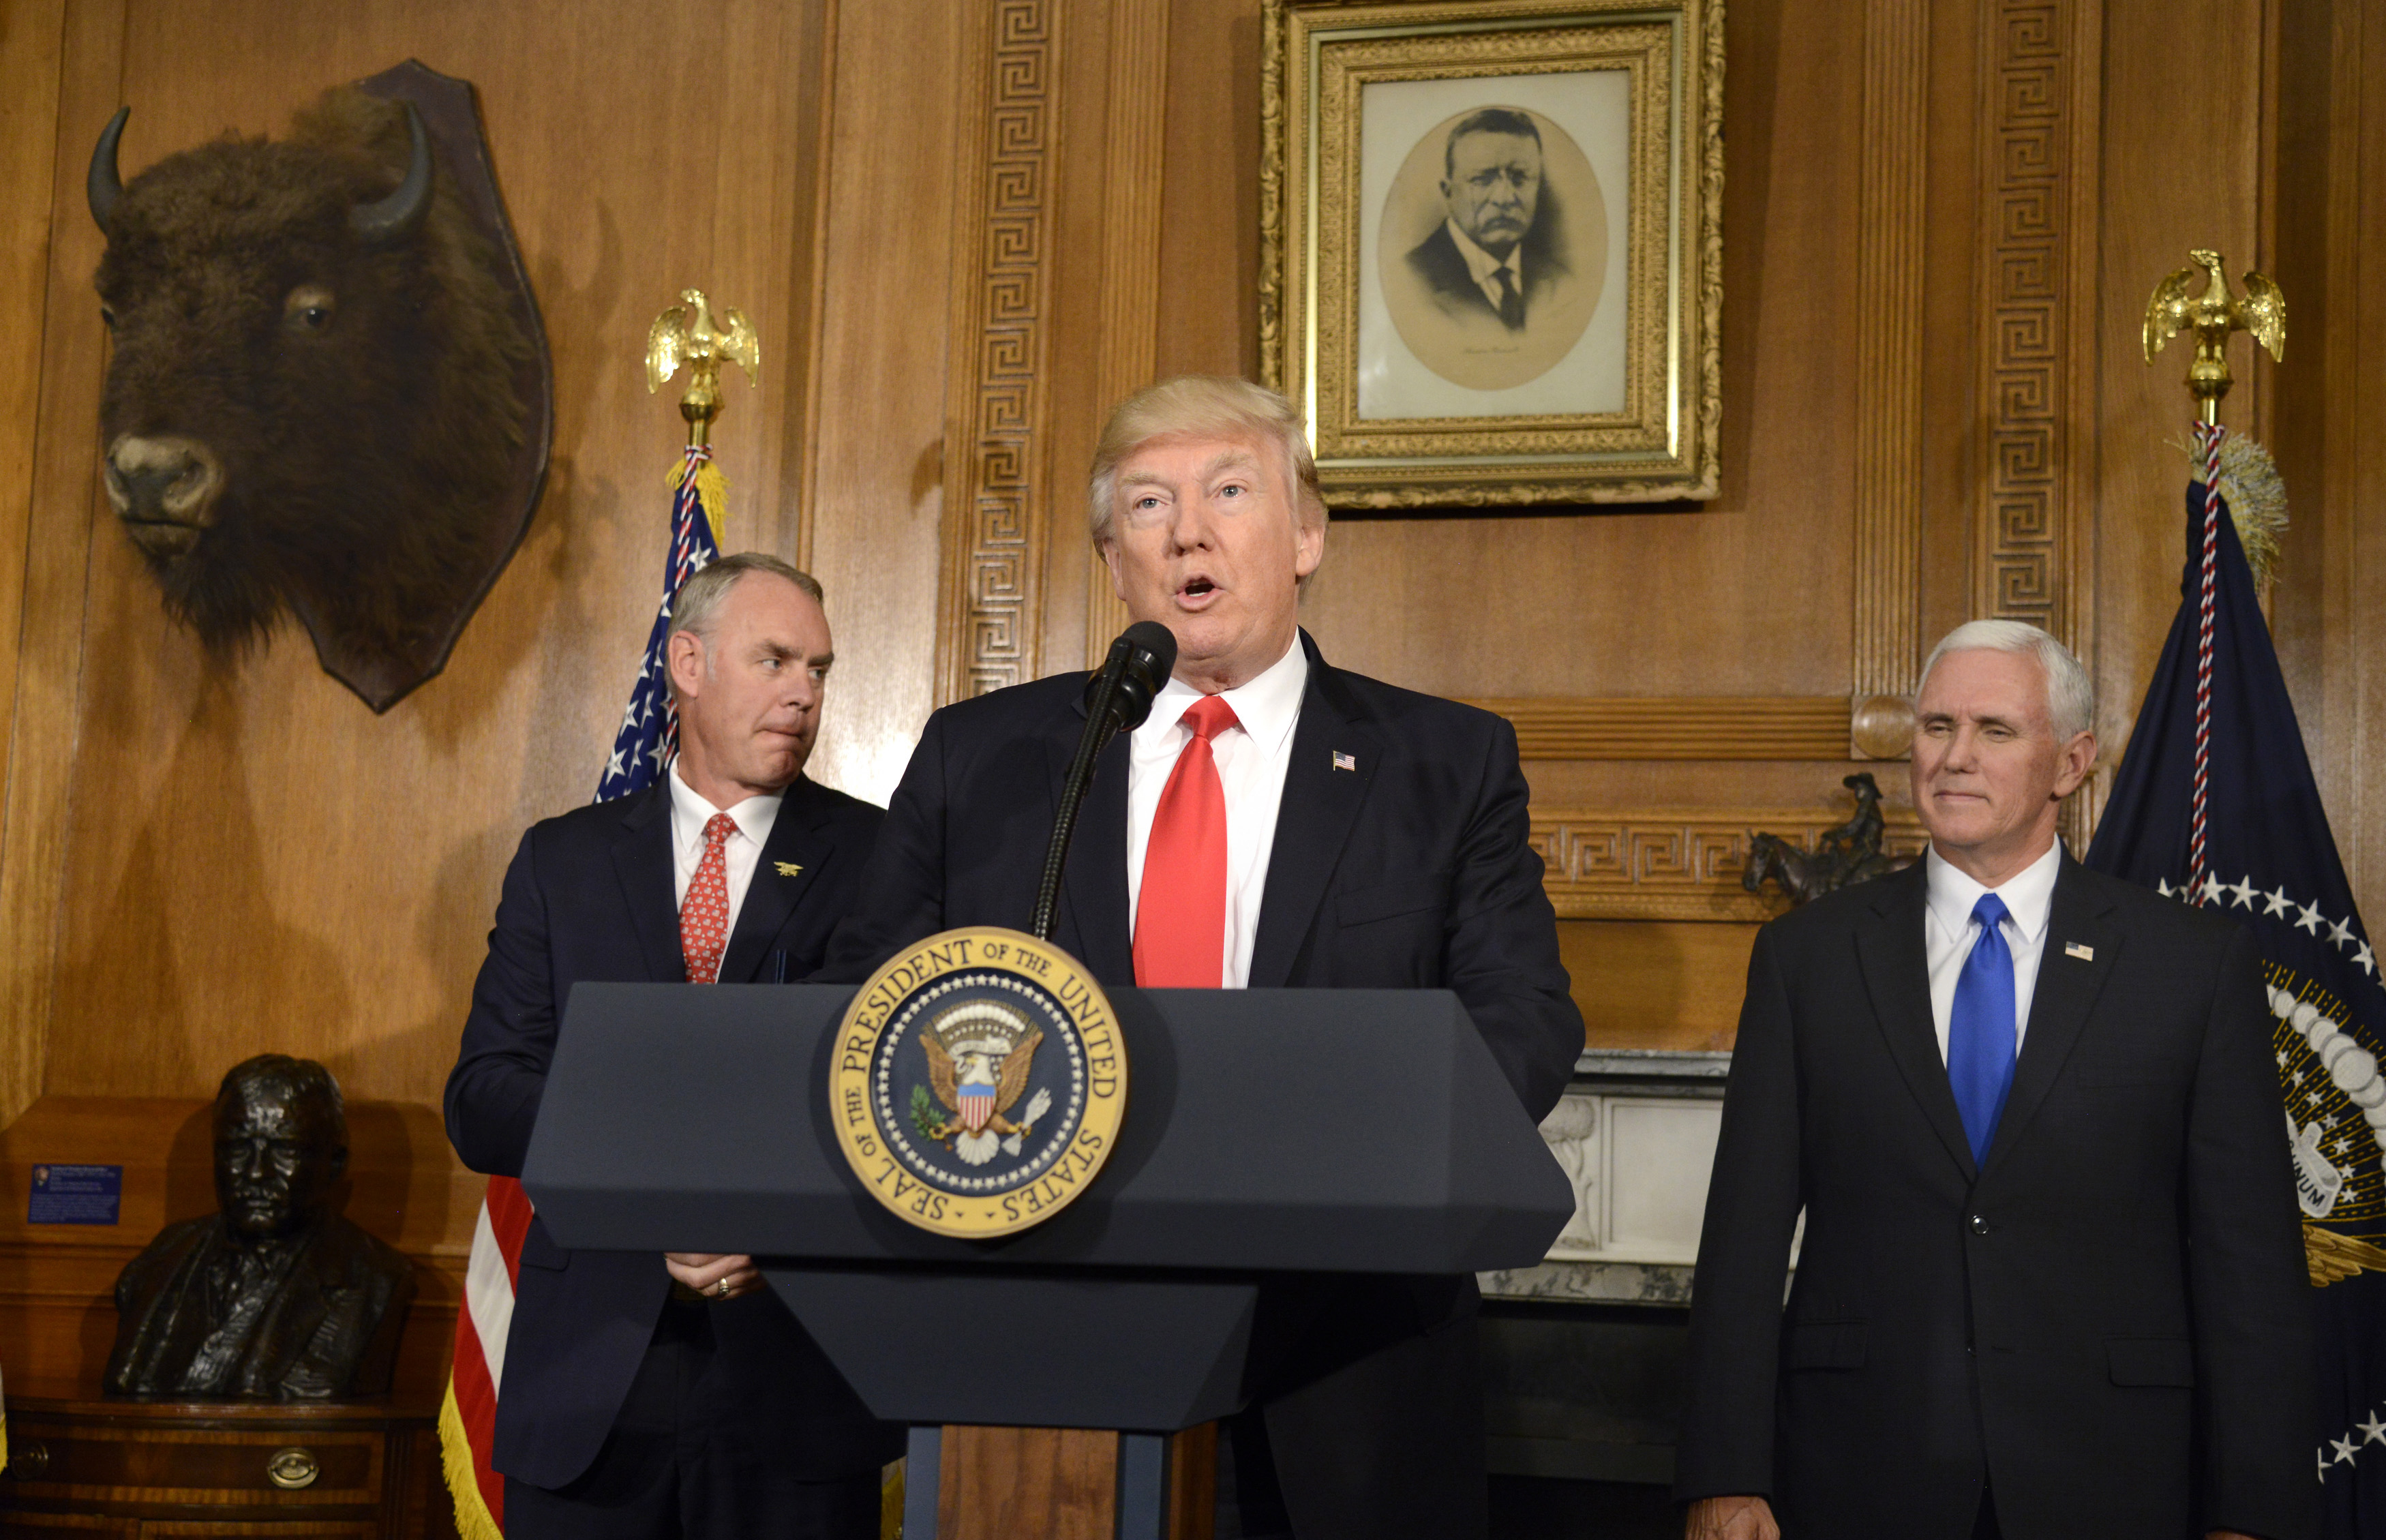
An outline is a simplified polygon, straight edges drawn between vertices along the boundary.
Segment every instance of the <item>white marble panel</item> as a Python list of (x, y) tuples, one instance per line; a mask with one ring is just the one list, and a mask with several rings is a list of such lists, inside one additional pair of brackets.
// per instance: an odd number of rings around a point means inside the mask
[(1720, 1127), (1721, 1103), (1715, 1099), (1605, 1097), (1607, 1206), (1601, 1255), (1609, 1259), (1667, 1263), (1695, 1262), (1708, 1184)]

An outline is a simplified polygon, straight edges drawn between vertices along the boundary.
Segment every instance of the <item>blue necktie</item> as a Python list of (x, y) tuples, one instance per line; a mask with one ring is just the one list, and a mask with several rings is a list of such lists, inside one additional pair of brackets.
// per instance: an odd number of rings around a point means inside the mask
[(1984, 1162), (2013, 1080), (2016, 1053), (2016, 981), (2013, 955), (1998, 926), (2009, 914), (2002, 900), (1992, 892), (1980, 897), (1971, 915), (1981, 928), (1958, 977), (1950, 1017), (1947, 1066), (1957, 1106), (1977, 1162)]

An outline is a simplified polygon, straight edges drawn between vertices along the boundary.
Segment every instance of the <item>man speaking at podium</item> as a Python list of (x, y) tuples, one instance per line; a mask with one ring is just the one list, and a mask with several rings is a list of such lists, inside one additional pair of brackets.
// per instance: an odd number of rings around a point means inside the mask
[[(575, 982), (790, 983), (814, 969), (849, 903), (882, 813), (801, 774), (815, 739), (833, 648), (817, 582), (774, 557), (743, 552), (691, 575), (675, 594), (666, 652), (680, 741), (674, 764), (651, 789), (540, 822), (525, 835), (508, 873), (446, 1101), (447, 1133), (467, 1166), (493, 1175), (520, 1176), (540, 1105), (561, 1013)], [(494, 1464), (505, 1476), (507, 1540), (876, 1540), (881, 1464), (900, 1452), (900, 1433), (877, 1422), (745, 1258), (561, 1249), (534, 1218), (522, 1246), (496, 1422)]]
[[(1326, 518), (1299, 418), (1281, 397), (1239, 380), (1188, 376), (1147, 388), (1115, 409), (1096, 452), (1090, 493), (1092, 536), (1133, 619), (1166, 624), (1179, 645), (1174, 671), (1142, 726), (1104, 752), (1080, 816), (1053, 938), (1109, 984), (1153, 987), (1413, 987), (1454, 990), (1533, 1118), (1553, 1107), (1584, 1043), (1528, 828), (1527, 792), (1512, 728), (1498, 717), (1333, 669), (1296, 624), (1300, 590), (1322, 557)], [(1396, 1344), (1301, 1383), (1277, 1387), (1221, 1429), (1220, 1536), (1453, 1540), (1485, 1534), (1488, 1522), (1472, 1280), (1400, 1280), (1363, 1289), (1321, 1312), (1321, 1325), (1399, 1322)], [(932, 716), (889, 809), (853, 916), (832, 943), (831, 975), (857, 979), (912, 941), (958, 925), (1029, 927), (1060, 786), (1084, 726), (1084, 675), (1071, 673), (956, 704)]]

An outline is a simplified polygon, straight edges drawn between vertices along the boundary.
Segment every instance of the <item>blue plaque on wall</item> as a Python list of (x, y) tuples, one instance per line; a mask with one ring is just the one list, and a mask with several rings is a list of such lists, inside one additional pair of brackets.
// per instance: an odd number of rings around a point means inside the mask
[(32, 1167), (28, 1215), (29, 1224), (117, 1225), (121, 1190), (122, 1167), (115, 1165), (36, 1165)]

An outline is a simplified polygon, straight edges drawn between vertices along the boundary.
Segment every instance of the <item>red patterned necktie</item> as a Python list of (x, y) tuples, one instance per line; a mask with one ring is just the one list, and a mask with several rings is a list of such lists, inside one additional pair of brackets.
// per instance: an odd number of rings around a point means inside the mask
[(1188, 707), (1182, 719), (1193, 733), (1177, 759), (1157, 806), (1148, 844), (1137, 908), (1133, 951), (1136, 983), (1142, 987), (1221, 987), (1224, 974), (1227, 866), (1226, 809), (1212, 746), (1215, 734), (1240, 722), (1221, 696), (1206, 695)]
[(681, 940), (688, 982), (698, 983), (716, 983), (728, 936), (729, 905), (725, 866), (725, 842), (738, 827), (730, 814), (716, 812), (704, 826), (705, 849), (680, 911)]

